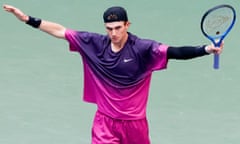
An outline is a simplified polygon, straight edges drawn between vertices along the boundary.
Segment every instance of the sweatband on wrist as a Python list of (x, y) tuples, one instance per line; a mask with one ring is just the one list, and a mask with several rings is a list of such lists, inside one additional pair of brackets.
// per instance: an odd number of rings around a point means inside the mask
[(40, 24), (41, 24), (42, 20), (38, 18), (36, 18), (29, 16), (29, 20), (25, 23), (35, 28), (39, 28)]

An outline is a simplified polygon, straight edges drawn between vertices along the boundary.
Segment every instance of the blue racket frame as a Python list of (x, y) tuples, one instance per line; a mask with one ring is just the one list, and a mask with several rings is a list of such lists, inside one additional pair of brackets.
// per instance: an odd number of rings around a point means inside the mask
[[(213, 43), (215, 47), (220, 47), (221, 44), (223, 40), (227, 35), (233, 27), (235, 23), (236, 19), (236, 13), (235, 9), (232, 6), (225, 4), (221, 5), (219, 5), (214, 7), (210, 9), (206, 12), (205, 13), (202, 18), (201, 23), (201, 30), (205, 37), (206, 37)], [(210, 36), (204, 31), (203, 24), (205, 19), (208, 14), (215, 10), (220, 8), (224, 8), (225, 7), (230, 8), (232, 10), (233, 14), (233, 19), (231, 24), (228, 28), (223, 34), (215, 36), (215, 37)], [(218, 54), (214, 54), (214, 61), (213, 68), (215, 69), (219, 69), (219, 56)]]

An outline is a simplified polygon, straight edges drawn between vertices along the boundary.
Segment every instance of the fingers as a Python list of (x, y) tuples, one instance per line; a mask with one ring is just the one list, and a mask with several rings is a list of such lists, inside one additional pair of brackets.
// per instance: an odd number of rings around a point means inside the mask
[(223, 50), (224, 44), (224, 43), (223, 41), (219, 47), (213, 47), (213, 53), (217, 54), (221, 54)]
[(3, 8), (4, 10), (13, 14), (20, 20), (25, 22), (29, 20), (27, 19), (29, 19), (27, 15), (25, 15), (22, 11), (17, 8), (10, 5), (3, 5)]
[(12, 6), (8, 5), (3, 5), (4, 10), (8, 10), (12, 9)]
[(14, 12), (16, 9), (16, 8), (10, 5), (3, 5), (3, 9), (6, 11), (10, 12)]
[(222, 50), (219, 46), (219, 48), (215, 47), (213, 48), (212, 49), (213, 53), (216, 54), (221, 54)]
[(223, 40), (220, 46), (222, 49), (224, 45), (224, 42)]

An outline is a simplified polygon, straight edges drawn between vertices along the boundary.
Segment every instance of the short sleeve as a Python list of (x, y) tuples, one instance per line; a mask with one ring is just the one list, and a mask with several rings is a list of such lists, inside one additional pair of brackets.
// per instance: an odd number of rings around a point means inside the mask
[(70, 51), (79, 52), (81, 53), (84, 52), (90, 51), (95, 52), (100, 49), (103, 42), (104, 36), (103, 36), (99, 34), (87, 32), (81, 31), (76, 31), (68, 29), (67, 29), (65, 33), (65, 37), (68, 42), (69, 42), (69, 47)]
[(151, 56), (151, 68), (154, 72), (154, 70), (158, 70), (165, 69), (167, 66), (168, 61), (167, 57), (167, 53), (168, 45), (162, 44), (158, 44), (155, 46), (153, 46), (150, 53), (152, 54), (150, 54)]

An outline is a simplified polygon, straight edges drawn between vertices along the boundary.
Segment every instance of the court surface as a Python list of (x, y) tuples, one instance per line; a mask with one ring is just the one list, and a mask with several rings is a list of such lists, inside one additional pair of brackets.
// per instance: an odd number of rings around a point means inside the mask
[[(92, 120), (96, 107), (81, 100), (83, 81), (82, 64), (79, 54), (68, 52), (68, 43), (63, 40), (59, 40), (19, 22), (15, 17), (1, 10), (0, 15), (0, 36), (1, 40), (0, 51), (0, 144), (90, 144)], [(155, 72), (153, 76), (148, 106), (148, 116), (150, 127), (151, 140), (153, 144), (240, 144), (240, 94), (239, 90), (240, 76), (240, 65), (238, 61), (240, 50), (240, 27), (238, 20), (230, 34), (225, 40), (225, 48), (220, 60), (220, 69), (214, 71), (212, 67), (212, 55), (187, 61), (169, 61), (168, 69), (163, 71)], [(233, 5), (237, 11), (237, 19), (240, 18), (240, 6), (239, 0), (183, 0), (179, 1), (175, 0), (134, 0), (130, 1), (110, 0), (53, 0), (49, 1), (31, 0), (1, 0), (1, 6), (5, 3), (14, 5), (30, 15), (59, 23), (69, 28), (100, 33), (105, 33), (102, 18), (102, 14), (105, 9), (114, 5), (124, 6), (127, 10), (132, 24), (129, 31), (141, 37), (153, 39), (166, 44), (175, 46), (208, 44), (209, 42), (202, 34), (200, 30), (200, 19), (204, 12), (209, 8), (219, 4), (225, 3)]]

